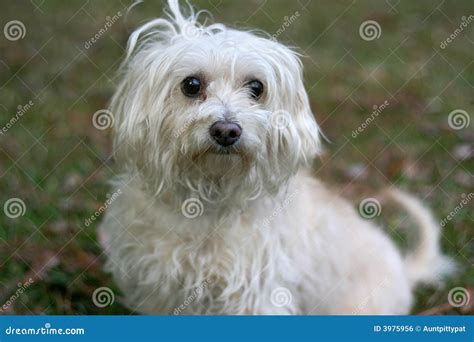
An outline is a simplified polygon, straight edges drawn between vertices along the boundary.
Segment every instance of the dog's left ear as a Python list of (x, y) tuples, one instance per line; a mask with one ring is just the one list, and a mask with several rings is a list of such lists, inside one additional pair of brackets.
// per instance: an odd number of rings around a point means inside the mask
[[(303, 82), (302, 64), (297, 53), (286, 47), (277, 43), (270, 52), (276, 79), (275, 89), (269, 92), (277, 95), (271, 96), (270, 101), (275, 104), (274, 109), (272, 122), (277, 124), (279, 133), (279, 138), (283, 145), (293, 146), (290, 152), (295, 157), (298, 164), (303, 163), (307, 165), (321, 152), (321, 136), (319, 127), (311, 110), (307, 94)], [(283, 117), (286, 113), (287, 117)]]

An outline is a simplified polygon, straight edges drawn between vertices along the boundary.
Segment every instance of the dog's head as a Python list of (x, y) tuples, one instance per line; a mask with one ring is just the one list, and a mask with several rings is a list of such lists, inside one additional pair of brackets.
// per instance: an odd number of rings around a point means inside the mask
[(170, 1), (170, 19), (155, 19), (133, 32), (128, 42), (128, 55), (123, 68), (123, 79), (112, 101), (111, 109), (116, 118), (116, 134), (115, 147), (118, 160), (137, 171), (154, 191), (177, 186), (196, 192), (203, 198), (218, 201), (238, 193), (250, 197), (264, 191), (275, 191), (301, 166), (310, 162), (318, 152), (320, 143), (318, 127), (313, 117), (303, 84), (301, 63), (296, 53), (278, 42), (247, 32), (231, 29), (219, 24), (204, 26), (198, 23), (199, 12), (184, 18), (176, 1)]

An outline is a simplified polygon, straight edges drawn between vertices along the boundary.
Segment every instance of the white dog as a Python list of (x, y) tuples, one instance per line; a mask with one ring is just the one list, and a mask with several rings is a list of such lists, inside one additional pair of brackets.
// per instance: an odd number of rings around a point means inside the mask
[(100, 229), (108, 257), (107, 266), (124, 292), (126, 304), (135, 310), (151, 314), (408, 314), (413, 301), (412, 291), (417, 282), (438, 280), (448, 264), (439, 251), (438, 228), (430, 213), (411, 197), (393, 189), (389, 194), (410, 212), (419, 227), (419, 241), (416, 248), (404, 258), (384, 233), (306, 171), (320, 149), (320, 133), (310, 108), (302, 80), (302, 67), (297, 53), (277, 42), (252, 32), (234, 30), (219, 24), (204, 26), (197, 21), (199, 13), (184, 17), (176, 0), (169, 3), (169, 19), (154, 19), (136, 30), (129, 39), (127, 57), (123, 67), (123, 77), (110, 107), (115, 117), (115, 153), (123, 174), (113, 185), (123, 193), (112, 202)]

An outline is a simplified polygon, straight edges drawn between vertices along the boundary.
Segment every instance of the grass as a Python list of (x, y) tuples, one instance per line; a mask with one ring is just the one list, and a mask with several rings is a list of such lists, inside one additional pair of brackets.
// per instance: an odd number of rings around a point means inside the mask
[[(195, 1), (196, 7), (210, 9), (216, 21), (239, 27), (259, 28), (271, 33), (280, 32), (278, 40), (299, 48), (304, 55), (305, 81), (316, 118), (331, 143), (326, 144), (326, 153), (314, 166), (315, 174), (357, 204), (365, 197), (374, 196), (382, 187), (392, 184), (416, 194), (431, 207), (439, 220), (448, 215), (473, 188), (473, 125), (456, 131), (448, 125), (448, 114), (456, 109), (463, 109), (472, 116), (474, 75), (472, 22), (443, 50), (440, 45), (474, 10), (471, 0), (457, 1), (455, 6), (449, 2), (403, 1), (396, 5), (374, 1), (336, 1), (329, 4), (306, 1)], [(101, 286), (111, 287), (118, 294), (109, 275), (102, 271), (103, 259), (95, 232), (97, 221), (87, 228), (83, 222), (101, 206), (109, 190), (106, 182), (114, 173), (109, 130), (99, 131), (92, 126), (92, 114), (105, 107), (116, 83), (116, 73), (129, 32), (144, 20), (161, 15), (161, 2), (150, 1), (137, 6), (125, 17), (127, 3), (100, 1), (89, 2), (52, 0), (41, 4), (27, 1), (10, 2), (2, 8), (1, 25), (17, 19), (25, 25), (26, 36), (13, 42), (0, 36), (0, 126), (4, 126), (18, 112), (18, 106), (33, 102), (31, 108), (0, 137), (0, 205), (12, 198), (21, 198), (25, 204), (25, 214), (15, 219), (0, 214), (0, 305), (17, 292), (17, 286), (32, 277), (33, 283), (3, 311), (18, 314), (128, 314), (117, 294), (114, 304), (103, 308), (96, 307), (91, 300), (94, 290)], [(442, 248), (458, 262), (461, 270), (441, 288), (423, 287), (418, 289), (414, 314), (427, 311), (444, 314), (474, 313), (470, 305), (458, 309), (447, 306), (449, 289), (456, 287), (474, 289), (474, 235), (472, 211), (473, 203), (469, 202), (442, 230)], [(380, 38), (369, 41), (362, 40), (358, 28), (365, 20), (375, 20), (381, 27)], [(384, 208), (379, 220), (392, 232), (403, 219), (401, 212)], [(386, 101), (390, 104), (354, 139), (351, 133), (370, 116), (374, 105), (380, 105)], [(103, 27), (107, 16), (113, 17), (120, 11), (123, 15), (88, 49), (84, 45)], [(283, 23), (297, 12), (297, 19), (286, 27)], [(407, 238), (395, 235), (403, 246)]]

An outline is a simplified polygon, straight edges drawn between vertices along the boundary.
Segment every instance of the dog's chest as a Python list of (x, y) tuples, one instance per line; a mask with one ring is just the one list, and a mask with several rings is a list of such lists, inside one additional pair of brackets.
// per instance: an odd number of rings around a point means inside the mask
[(176, 297), (176, 305), (188, 298), (193, 298), (193, 303), (187, 307), (187, 311), (192, 312), (200, 311), (204, 308), (212, 313), (227, 312), (252, 313), (254, 306), (262, 306), (260, 302), (270, 300), (270, 292), (280, 286), (295, 283), (295, 268), (291, 259), (279, 245), (278, 239), (274, 241), (260, 231), (244, 234), (240, 231), (228, 230), (224, 232), (216, 232), (202, 240), (182, 236), (178, 239), (171, 239), (164, 245), (163, 254), (159, 260), (167, 261), (162, 263), (160, 273), (174, 275), (169, 278), (171, 291)]

